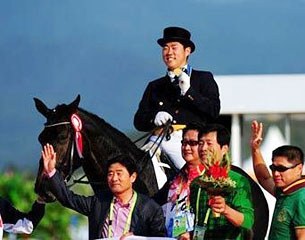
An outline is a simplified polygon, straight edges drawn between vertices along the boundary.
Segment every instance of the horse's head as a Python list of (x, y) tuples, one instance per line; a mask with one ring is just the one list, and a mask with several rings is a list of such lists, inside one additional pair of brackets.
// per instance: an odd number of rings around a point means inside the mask
[[(52, 145), (56, 151), (57, 155), (56, 169), (60, 171), (62, 175), (65, 179), (71, 175), (74, 170), (80, 166), (80, 163), (78, 164), (73, 163), (73, 158), (78, 157), (74, 155), (75, 128), (73, 128), (73, 124), (71, 122), (71, 116), (77, 112), (79, 101), (80, 103), (80, 96), (78, 95), (74, 101), (68, 105), (64, 104), (58, 105), (53, 109), (49, 109), (40, 99), (34, 98), (36, 108), (46, 119), (45, 127), (40, 134), (38, 138), (41, 145), (43, 146), (48, 143)], [(43, 172), (43, 162), (41, 157), (39, 164), (39, 167), (35, 185), (35, 192), (45, 199), (47, 201), (54, 201), (55, 199), (53, 195), (47, 190), (48, 188), (45, 181), (45, 175)]]
[[(95, 193), (108, 188), (107, 181), (107, 161), (112, 158), (120, 154), (125, 154), (131, 157), (137, 163), (139, 175), (133, 187), (138, 191), (152, 196), (158, 189), (158, 187), (153, 164), (148, 153), (141, 150), (123, 133), (113, 127), (104, 120), (96, 115), (78, 107), (80, 100), (80, 96), (78, 96), (72, 103), (58, 105), (53, 109), (49, 109), (43, 102), (34, 97), (35, 104), (37, 109), (46, 119), (45, 127), (39, 136), (39, 140), (42, 146), (48, 143), (53, 146), (57, 154), (56, 169), (60, 172), (64, 179), (69, 180), (72, 174), (78, 167), (82, 166), (85, 174), (92, 188)], [(43, 172), (43, 163), (41, 158), (35, 186), (35, 192), (47, 200), (54, 200), (54, 198), (48, 191), (48, 187), (45, 180), (46, 178)]]

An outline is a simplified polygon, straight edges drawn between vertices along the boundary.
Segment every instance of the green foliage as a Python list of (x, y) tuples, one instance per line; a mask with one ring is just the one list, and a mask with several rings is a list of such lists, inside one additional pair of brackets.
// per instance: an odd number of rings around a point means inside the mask
[[(45, 215), (42, 220), (32, 234), (30, 238), (39, 239), (51, 239), (55, 240), (60, 239), (70, 239), (69, 232), (69, 228), (71, 221), (71, 217), (79, 219), (78, 224), (82, 224), (86, 223), (86, 218), (79, 214), (62, 206), (57, 202), (51, 203), (46, 205), (46, 211)], [(11, 171), (5, 173), (0, 176), (0, 182), (1, 196), (9, 200), (18, 210), (26, 212), (30, 211), (31, 207), (33, 203), (37, 197), (34, 191), (34, 185), (35, 179), (32, 175), (25, 173), (16, 173)], [(23, 237), (25, 236), (18, 236), (18, 238)]]

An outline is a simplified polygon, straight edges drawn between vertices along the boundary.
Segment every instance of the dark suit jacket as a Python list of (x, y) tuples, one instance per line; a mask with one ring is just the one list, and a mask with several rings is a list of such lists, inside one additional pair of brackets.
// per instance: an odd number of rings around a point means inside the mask
[[(113, 196), (110, 192), (102, 192), (98, 195), (86, 197), (75, 194), (67, 188), (61, 176), (57, 171), (49, 180), (51, 192), (52, 192), (60, 203), (64, 206), (74, 210), (88, 217), (89, 225), (89, 239), (97, 239), (102, 237), (103, 226), (109, 212), (110, 206)], [(138, 197), (132, 217), (130, 231), (134, 233), (134, 235), (149, 236), (166, 236), (166, 231), (162, 209), (156, 202), (144, 195), (138, 193)]]
[(0, 213), (4, 224), (16, 224), (18, 220), (25, 218), (31, 221), (33, 225), (34, 229), (36, 227), (44, 215), (45, 211), (45, 204), (41, 204), (36, 202), (33, 203), (31, 211), (27, 213), (22, 212), (13, 207), (10, 202), (5, 199), (1, 197), (0, 198)]
[(211, 72), (192, 70), (189, 89), (184, 96), (181, 96), (179, 87), (173, 84), (167, 75), (149, 83), (144, 93), (138, 109), (134, 117), (134, 125), (138, 131), (150, 131), (155, 128), (154, 121), (155, 115), (160, 111), (165, 111), (172, 115), (174, 124), (187, 124), (192, 121), (205, 122), (211, 122), (219, 116), (220, 108), (220, 103), (218, 86)]

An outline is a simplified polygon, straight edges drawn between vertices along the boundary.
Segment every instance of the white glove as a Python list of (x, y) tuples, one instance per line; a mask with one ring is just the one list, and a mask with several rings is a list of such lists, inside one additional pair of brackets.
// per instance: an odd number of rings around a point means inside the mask
[(185, 95), (185, 94), (188, 90), (190, 87), (190, 77), (187, 73), (183, 72), (182, 72), (179, 77), (179, 86), (181, 90), (181, 95)]
[(154, 124), (157, 126), (161, 126), (167, 123), (168, 120), (171, 120), (172, 122), (173, 118), (169, 113), (164, 111), (161, 111), (157, 113), (154, 120)]

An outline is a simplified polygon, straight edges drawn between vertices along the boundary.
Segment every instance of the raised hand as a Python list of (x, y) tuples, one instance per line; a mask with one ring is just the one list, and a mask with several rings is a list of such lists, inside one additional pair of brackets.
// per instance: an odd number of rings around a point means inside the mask
[(52, 172), (55, 168), (56, 164), (56, 152), (54, 150), (53, 146), (49, 144), (46, 144), (43, 148), (42, 152), (42, 156), (44, 165), (44, 172), (48, 174)]
[(250, 146), (251, 144), (252, 149), (256, 149), (260, 147), (261, 143), (263, 138), (262, 139), (263, 131), (263, 124), (258, 122), (255, 119), (252, 123), (251, 128), (252, 132), (250, 142)]
[(252, 123), (251, 128), (252, 132), (250, 144), (251, 146), (251, 151), (253, 167), (255, 175), (258, 181), (263, 188), (271, 194), (275, 196), (275, 184), (271, 174), (270, 173), (267, 167), (260, 149), (260, 147), (263, 137), (262, 139), (263, 131), (263, 123), (258, 123), (255, 119)]

